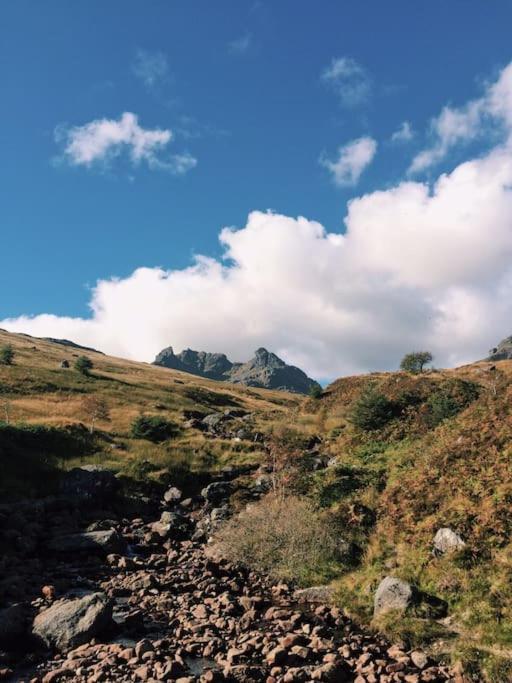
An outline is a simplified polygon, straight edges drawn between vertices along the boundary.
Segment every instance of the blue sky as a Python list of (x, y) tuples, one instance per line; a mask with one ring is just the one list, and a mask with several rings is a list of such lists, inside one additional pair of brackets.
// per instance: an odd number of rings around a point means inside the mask
[[(416, 4), (406, 0), (308, 3), (293, 1), (134, 1), (4, 0), (0, 5), (0, 50), (2, 163), (0, 167), (2, 249), (0, 255), (0, 319), (45, 313), (76, 318), (90, 316), (91, 286), (110, 277), (127, 278), (139, 267), (179, 271), (191, 264), (196, 253), (220, 259), (219, 231), (226, 226), (245, 227), (249, 212), (272, 210), (281, 215), (319, 221), (328, 233), (343, 233), (348, 200), (395, 186), (412, 176), (406, 174), (415, 155), (431, 145), (431, 122), (446, 106), (459, 107), (479, 97), (512, 58), (510, 36), (512, 5), (506, 1), (442, 0)], [(130, 145), (113, 145), (87, 163), (76, 137), (90, 123), (105, 120), (119, 123), (124, 112), (135, 114), (135, 132), (168, 131), (172, 139), (145, 151), (138, 159)], [(469, 136), (460, 150), (456, 145), (413, 175), (417, 182), (434, 182), (440, 172), (452, 170), (458, 162), (484, 154), (495, 141), (488, 129), (485, 136)], [(335, 167), (342, 147), (362, 138), (375, 145), (362, 167)], [(281, 339), (280, 350), (307, 364), (308, 353)], [(391, 139), (406, 121), (411, 134)], [(353, 367), (372, 367), (371, 355)], [(253, 341), (266, 341), (263, 327)], [(324, 334), (316, 347), (331, 343)], [(260, 240), (257, 249), (266, 250), (265, 242)]]

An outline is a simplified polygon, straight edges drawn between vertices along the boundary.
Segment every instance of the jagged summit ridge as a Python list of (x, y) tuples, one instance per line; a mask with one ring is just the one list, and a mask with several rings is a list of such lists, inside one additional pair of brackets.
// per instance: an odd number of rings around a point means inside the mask
[(255, 387), (286, 390), (298, 393), (308, 393), (317, 382), (308, 377), (303, 371), (296, 367), (287, 364), (275, 354), (262, 347), (257, 349), (252, 359), (244, 363), (232, 363), (224, 353), (211, 353), (186, 349), (176, 355), (172, 347), (167, 347), (156, 356), (154, 364), (168, 368), (182, 371), (215, 380), (233, 382)]

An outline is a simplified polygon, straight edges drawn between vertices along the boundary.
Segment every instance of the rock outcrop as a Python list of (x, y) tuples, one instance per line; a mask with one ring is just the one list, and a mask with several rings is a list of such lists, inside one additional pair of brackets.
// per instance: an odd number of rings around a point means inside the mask
[(512, 336), (509, 336), (501, 341), (497, 346), (493, 348), (489, 351), (489, 356), (485, 359), (488, 361), (496, 361), (512, 359)]
[(288, 365), (276, 355), (263, 348), (259, 348), (252, 359), (244, 363), (232, 363), (225, 354), (200, 352), (187, 349), (176, 355), (170, 346), (159, 353), (153, 364), (216, 380), (232, 382), (254, 387), (285, 390), (297, 393), (307, 393), (318, 384), (297, 367)]

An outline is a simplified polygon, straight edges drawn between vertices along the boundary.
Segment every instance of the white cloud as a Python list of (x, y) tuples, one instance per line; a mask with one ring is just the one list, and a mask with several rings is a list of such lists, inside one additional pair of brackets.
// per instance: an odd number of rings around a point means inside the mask
[(362, 104), (368, 100), (371, 92), (371, 79), (366, 69), (354, 59), (349, 57), (343, 57), (339, 58), (334, 58), (329, 66), (324, 71), (321, 77), (324, 82), (334, 89), (338, 96), (342, 105), (346, 107), (354, 107)]
[(165, 81), (168, 75), (168, 63), (167, 58), (163, 52), (151, 52), (140, 49), (137, 50), (134, 62), (132, 66), (132, 70), (136, 77), (140, 79), (146, 87), (151, 88), (155, 87), (160, 82)]
[(404, 121), (395, 132), (391, 135), (391, 141), (397, 143), (404, 143), (408, 142), (412, 140), (414, 136), (414, 131), (409, 121)]
[(411, 164), (409, 171), (413, 173), (421, 172), (442, 161), (456, 145), (469, 142), (485, 135), (490, 132), (490, 124), (495, 129), (499, 127), (509, 135), (512, 130), (512, 62), (502, 70), (496, 82), (488, 85), (482, 97), (471, 101), (459, 108), (455, 108), (448, 106), (444, 107), (440, 115), (431, 122), (430, 127), (434, 142), (431, 146), (417, 154)]
[(229, 52), (236, 54), (246, 54), (251, 47), (252, 43), (252, 35), (249, 33), (245, 33), (245, 34), (234, 40), (229, 43), (228, 46)]
[(373, 138), (367, 137), (362, 137), (346, 144), (338, 149), (338, 156), (335, 161), (331, 161), (323, 156), (320, 158), (320, 162), (332, 175), (334, 183), (338, 186), (342, 187), (355, 185), (358, 181), (365, 168), (372, 162), (377, 150), (377, 143)]
[[(483, 357), (491, 346), (512, 331), (512, 156), (510, 142), (504, 141), (479, 158), (470, 159), (430, 184), (405, 180), (395, 186), (353, 199), (348, 205), (344, 233), (329, 233), (316, 221), (254, 211), (242, 229), (224, 228), (219, 235), (225, 258), (218, 260), (202, 256), (186, 269), (139, 268), (128, 277), (100, 280), (92, 292), (90, 319), (41, 315), (0, 321), (0, 327), (29, 334), (67, 338), (121, 356), (149, 361), (166, 345), (225, 352), (236, 361), (246, 359), (257, 346), (265, 345), (317, 377), (331, 377), (347, 373), (396, 367), (403, 353), (416, 348), (428, 348), (435, 354), (437, 366), (459, 364)], [(491, 100), (502, 118), (509, 114), (506, 87)]]
[(126, 111), (119, 119), (97, 119), (84, 125), (65, 129), (59, 128), (56, 132), (56, 141), (64, 144), (63, 156), (72, 165), (91, 167), (96, 164), (106, 164), (126, 151), (133, 166), (144, 162), (152, 169), (163, 169), (180, 175), (196, 165), (196, 160), (188, 154), (173, 155), (162, 158), (161, 154), (173, 139), (173, 131), (166, 129), (145, 129), (139, 125), (137, 115)]

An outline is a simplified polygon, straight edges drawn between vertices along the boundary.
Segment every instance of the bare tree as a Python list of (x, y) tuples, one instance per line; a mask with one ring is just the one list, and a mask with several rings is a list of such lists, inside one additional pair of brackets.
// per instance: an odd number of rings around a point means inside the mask
[(95, 423), (99, 420), (108, 421), (110, 420), (110, 414), (108, 404), (102, 397), (90, 394), (84, 397), (82, 404), (82, 409), (88, 420), (90, 425), (90, 433), (93, 434), (94, 432)]

